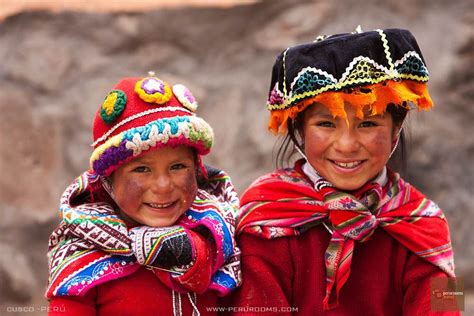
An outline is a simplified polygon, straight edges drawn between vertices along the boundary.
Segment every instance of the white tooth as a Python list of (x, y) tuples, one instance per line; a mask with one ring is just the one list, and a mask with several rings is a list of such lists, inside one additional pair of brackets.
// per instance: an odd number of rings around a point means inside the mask
[(149, 203), (149, 205), (155, 208), (165, 208), (171, 205), (172, 203), (165, 204), (161, 204)]
[(350, 162), (346, 163), (340, 162), (336, 162), (337, 165), (343, 168), (353, 168), (359, 165), (361, 163), (358, 161), (354, 161), (356, 162)]

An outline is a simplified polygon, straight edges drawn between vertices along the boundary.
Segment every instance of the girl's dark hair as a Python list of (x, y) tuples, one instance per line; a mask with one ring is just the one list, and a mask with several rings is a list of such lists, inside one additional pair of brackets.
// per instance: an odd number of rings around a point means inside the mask
[[(275, 163), (278, 169), (291, 166), (295, 156), (298, 152), (295, 146), (298, 146), (300, 150), (304, 152), (303, 143), (299, 132), (303, 126), (304, 110), (294, 119), (289, 118), (287, 122), (287, 131), (285, 135), (280, 137), (276, 144), (277, 150), (275, 157)], [(403, 176), (406, 172), (407, 168), (406, 149), (406, 138), (403, 128), (399, 136), (399, 140), (397, 148), (389, 160), (388, 165), (391, 169), (399, 173)], [(393, 120), (394, 126), (401, 127), (405, 119), (409, 109), (405, 103), (400, 106), (396, 106), (395, 104), (389, 104), (386, 111), (390, 114)]]
[(398, 145), (395, 151), (388, 161), (388, 166), (393, 170), (400, 173), (402, 177), (405, 177), (407, 172), (408, 167), (407, 162), (407, 154), (406, 135), (405, 130), (403, 127), (403, 122), (405, 121), (408, 111), (408, 106), (405, 101), (400, 107), (394, 104), (389, 104), (387, 107), (387, 111), (392, 117), (393, 123), (395, 127), (403, 128), (400, 132), (399, 138)]
[(303, 111), (294, 119), (288, 118), (287, 125), (287, 131), (284, 136), (280, 136), (276, 144), (274, 144), (278, 147), (275, 159), (275, 163), (278, 169), (279, 168), (289, 167), (291, 164), (293, 156), (298, 153), (296, 146), (298, 146), (304, 153), (304, 149), (302, 145), (302, 140), (300, 136), (298, 131), (303, 127), (303, 123), (304, 111)]

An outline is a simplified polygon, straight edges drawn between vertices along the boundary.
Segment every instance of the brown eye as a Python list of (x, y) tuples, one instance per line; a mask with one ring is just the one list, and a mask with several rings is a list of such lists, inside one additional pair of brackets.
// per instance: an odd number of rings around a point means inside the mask
[(371, 121), (363, 121), (365, 122), (361, 122), (359, 126), (362, 127), (373, 127), (378, 125), (375, 122)]
[(186, 165), (181, 163), (175, 163), (177, 164), (173, 164), (170, 169), (173, 170), (178, 170), (186, 168)]
[(322, 122), (317, 122), (316, 126), (323, 127), (333, 127), (335, 126), (334, 123), (333, 123), (329, 121), (320, 121)]
[(149, 172), (150, 170), (151, 169), (145, 166), (139, 166), (135, 168), (132, 171), (132, 172), (141, 173)]

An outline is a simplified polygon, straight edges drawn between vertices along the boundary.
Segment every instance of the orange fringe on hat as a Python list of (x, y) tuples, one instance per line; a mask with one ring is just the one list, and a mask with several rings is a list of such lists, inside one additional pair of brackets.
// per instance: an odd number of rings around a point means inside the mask
[[(405, 102), (410, 102), (417, 105), (419, 111), (431, 108), (433, 105), (426, 83), (422, 83), (410, 80), (405, 80), (398, 82), (392, 80), (388, 80), (381, 83), (360, 87), (354, 88), (353, 92), (349, 93), (341, 91), (328, 91), (302, 101), (286, 109), (271, 111), (270, 121), (268, 127), (274, 134), (282, 133), (286, 132), (288, 118), (293, 119), (310, 105), (318, 102), (328, 108), (333, 116), (347, 119), (347, 115), (344, 108), (344, 104), (347, 103), (356, 108), (356, 116), (361, 119), (364, 117), (364, 108), (368, 107), (371, 111), (371, 115), (384, 115), (388, 104), (392, 103), (401, 106)], [(367, 93), (360, 91), (367, 90)]]

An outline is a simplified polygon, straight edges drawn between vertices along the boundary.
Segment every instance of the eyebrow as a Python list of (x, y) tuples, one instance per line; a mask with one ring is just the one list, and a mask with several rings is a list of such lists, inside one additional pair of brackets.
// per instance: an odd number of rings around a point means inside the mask
[(134, 163), (145, 163), (145, 164), (149, 162), (150, 159), (142, 158), (143, 157), (139, 157), (135, 159), (134, 159), (131, 161), (129, 162)]
[(311, 118), (314, 117), (328, 119), (332, 119), (334, 118), (333, 115), (324, 113), (312, 113), (308, 116)]
[[(145, 157), (139, 157), (135, 159), (130, 162), (143, 163), (145, 164), (153, 162), (153, 159)], [(174, 161), (189, 160), (193, 160), (195, 159), (194, 156), (184, 157), (185, 156), (181, 156), (174, 159)]]

